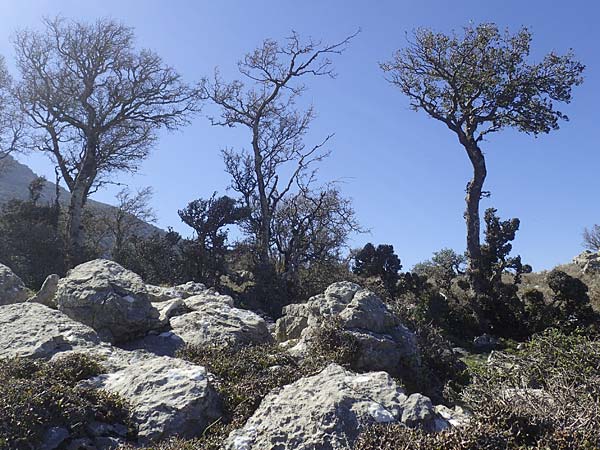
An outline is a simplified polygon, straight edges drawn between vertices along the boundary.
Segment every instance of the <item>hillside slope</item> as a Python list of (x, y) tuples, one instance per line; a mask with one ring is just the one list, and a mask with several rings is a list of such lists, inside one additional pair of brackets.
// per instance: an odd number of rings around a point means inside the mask
[[(1, 205), (13, 199), (24, 200), (29, 199), (29, 193), (28, 186), (38, 176), (28, 166), (19, 162), (9, 155), (0, 161), (0, 205)], [(56, 195), (56, 185), (52, 182), (48, 180), (43, 189), (41, 196), (41, 201), (50, 203), (55, 201)], [(116, 209), (114, 206), (99, 202), (90, 199), (87, 206), (95, 212), (103, 214), (108, 214)], [(155, 233), (161, 233), (164, 231), (149, 223), (141, 222), (139, 230), (142, 235), (146, 236)], [(59, 186), (59, 200), (61, 204), (68, 205), (70, 198), (70, 193), (65, 189)]]

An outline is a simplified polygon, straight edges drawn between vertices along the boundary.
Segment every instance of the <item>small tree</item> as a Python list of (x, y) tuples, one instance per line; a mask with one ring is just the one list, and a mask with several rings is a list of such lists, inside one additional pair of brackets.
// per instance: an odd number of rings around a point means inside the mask
[(116, 261), (126, 242), (134, 236), (139, 236), (142, 225), (156, 222), (156, 215), (149, 203), (151, 199), (153, 192), (151, 187), (146, 187), (133, 193), (127, 188), (123, 189), (117, 193), (117, 204), (114, 210), (109, 213), (108, 220), (109, 229), (114, 241), (112, 251), (113, 257)]
[(217, 285), (221, 276), (225, 271), (225, 258), (227, 250), (227, 226), (236, 224), (248, 217), (248, 209), (242, 206), (234, 199), (227, 196), (216, 197), (216, 191), (210, 199), (198, 199), (191, 202), (182, 210), (178, 211), (181, 220), (195, 231), (196, 276), (199, 280), (212, 285)]
[(592, 251), (600, 252), (600, 225), (596, 224), (589, 229), (585, 228), (583, 233), (584, 247)]
[(45, 21), (44, 32), (18, 31), (15, 40), (15, 48), (21, 79), (16, 90), (21, 107), (32, 129), (30, 147), (49, 154), (59, 168), (63, 179), (71, 193), (67, 227), (67, 246), (71, 264), (77, 263), (82, 257), (84, 238), (82, 219), (87, 197), (102, 185), (110, 182), (110, 176), (117, 171), (136, 171), (140, 162), (147, 156), (160, 128), (174, 129), (186, 123), (190, 113), (196, 109), (197, 92), (185, 84), (175, 70), (164, 64), (161, 58), (150, 50), (135, 50), (133, 30), (113, 20), (104, 19), (91, 23), (71, 22), (59, 18)]
[(465, 259), (463, 255), (456, 253), (453, 249), (445, 248), (434, 253), (431, 259), (414, 265), (412, 272), (418, 275), (424, 276), (432, 281), (439, 287), (447, 291), (451, 288), (452, 281), (460, 275), (464, 274), (464, 269)]
[(427, 29), (419, 29), (414, 34), (414, 40), (404, 49), (397, 52), (392, 60), (381, 65), (390, 82), (409, 97), (413, 110), (423, 110), (430, 116), (442, 122), (454, 133), (465, 150), (473, 168), (473, 177), (467, 186), (466, 202), (467, 250), (469, 275), (475, 292), (481, 293), (485, 290), (481, 256), (479, 205), (481, 198), (488, 195), (483, 189), (487, 171), (485, 159), (480, 144), (487, 136), (506, 128), (514, 128), (522, 132), (536, 135), (558, 129), (560, 120), (567, 120), (567, 116), (555, 108), (554, 102), (570, 102), (572, 87), (581, 84), (584, 66), (575, 60), (571, 51), (562, 56), (551, 52), (540, 63), (528, 63), (532, 34), (525, 27), (515, 34), (501, 33), (495, 24), (485, 23), (480, 25), (465, 27), (463, 36), (436, 33)]
[[(525, 306), (517, 295), (518, 286), (521, 282), (521, 275), (532, 271), (531, 265), (523, 264), (520, 256), (509, 256), (512, 249), (512, 244), (520, 225), (519, 219), (515, 218), (503, 221), (496, 215), (497, 209), (488, 208), (484, 216), (486, 225), (485, 236), (485, 241), (481, 248), (481, 271), (484, 290), (473, 297), (471, 304), (478, 317), (482, 331), (492, 331), (498, 335), (514, 337), (524, 337), (527, 333), (525, 322)], [(512, 275), (512, 282), (505, 277)]]
[(17, 145), (22, 137), (23, 123), (23, 118), (19, 113), (19, 109), (12, 94), (12, 79), (6, 67), (4, 58), (0, 55), (0, 162), (4, 159), (11, 153), (18, 149)]
[(399, 257), (394, 253), (394, 249), (392, 245), (383, 244), (376, 247), (372, 243), (367, 243), (363, 248), (356, 252), (354, 260), (353, 272), (359, 276), (368, 277), (380, 277), (386, 288), (390, 293), (394, 292), (396, 284), (399, 279), (399, 272), (402, 267)]
[(281, 270), (288, 286), (298, 285), (298, 277), (300, 269), (316, 262), (323, 262), (339, 258), (339, 253), (346, 243), (350, 233), (362, 231), (356, 219), (350, 200), (343, 198), (337, 189), (331, 187), (319, 192), (302, 191), (298, 194), (285, 199), (280, 203), (273, 217), (272, 234), (275, 247), (279, 257)]
[(249, 130), (251, 138), (251, 152), (228, 149), (223, 151), (226, 169), (232, 178), (232, 189), (241, 194), (246, 206), (253, 212), (248, 221), (248, 231), (254, 236), (260, 264), (268, 267), (272, 238), (271, 233), (272, 221), (279, 204), (296, 185), (307, 186), (312, 179), (311, 165), (323, 159), (328, 154), (322, 150), (331, 135), (312, 147), (304, 144), (304, 138), (315, 115), (312, 106), (304, 111), (296, 109), (296, 102), (306, 89), (299, 80), (312, 76), (333, 76), (329, 56), (342, 53), (351, 38), (332, 45), (326, 45), (310, 40), (304, 44), (295, 32), (282, 45), (269, 39), (238, 63), (238, 69), (248, 84), (238, 80), (228, 83), (223, 81), (217, 71), (213, 80), (204, 80), (203, 96), (218, 106), (220, 114), (218, 118), (211, 118), (211, 124), (231, 127), (242, 126)]

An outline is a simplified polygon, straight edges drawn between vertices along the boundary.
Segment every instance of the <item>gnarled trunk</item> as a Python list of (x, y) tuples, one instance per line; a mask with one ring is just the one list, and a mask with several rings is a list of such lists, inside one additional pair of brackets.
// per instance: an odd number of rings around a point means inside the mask
[(477, 295), (485, 293), (485, 283), (482, 273), (482, 269), (480, 235), (480, 223), (479, 204), (482, 196), (483, 186), (487, 173), (485, 161), (483, 154), (475, 142), (469, 140), (465, 146), (468, 155), (473, 167), (473, 178), (469, 181), (465, 198), (467, 207), (464, 215), (467, 227), (467, 249), (468, 273), (473, 289)]
[(84, 260), (84, 256), (85, 238), (83, 226), (83, 214), (85, 203), (87, 197), (86, 188), (82, 183), (77, 183), (71, 191), (71, 195), (67, 225), (67, 263), (70, 269)]

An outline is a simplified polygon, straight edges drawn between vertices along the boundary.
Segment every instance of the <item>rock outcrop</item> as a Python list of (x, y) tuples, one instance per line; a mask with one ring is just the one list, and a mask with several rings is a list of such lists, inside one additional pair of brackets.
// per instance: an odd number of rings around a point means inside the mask
[(186, 438), (198, 437), (206, 427), (220, 416), (219, 401), (217, 395), (209, 383), (208, 374), (204, 368), (181, 360), (167, 357), (153, 357), (111, 374), (102, 375), (84, 383), (85, 385), (103, 389), (121, 396), (133, 406), (134, 418), (138, 425), (138, 439), (140, 443), (149, 443), (175, 435)]
[(181, 338), (183, 342), (193, 345), (215, 345), (220, 346), (231, 345), (260, 344), (271, 342), (272, 338), (265, 320), (252, 311), (236, 308), (223, 301), (212, 301), (208, 298), (201, 298), (197, 296), (188, 299), (187, 305), (192, 307), (192, 312), (174, 317), (170, 321), (173, 334)]
[(355, 367), (360, 370), (385, 370), (393, 374), (398, 371), (401, 363), (418, 363), (419, 357), (415, 335), (403, 325), (400, 321), (374, 293), (350, 282), (338, 282), (328, 287), (324, 294), (313, 296), (307, 303), (289, 305), (283, 308), (284, 316), (276, 322), (275, 331), (276, 339), (290, 347), (292, 352), (300, 354), (306, 349), (312, 335), (324, 324), (333, 320), (338, 321), (341, 327), (355, 337), (359, 345)]
[(106, 341), (118, 343), (126, 341), (145, 334), (150, 330), (160, 325), (159, 318), (159, 313), (152, 305), (148, 297), (145, 284), (138, 275), (109, 260), (98, 259), (80, 265), (69, 271), (66, 277), (59, 281), (55, 298), (58, 309), (73, 319), (90, 326)]
[(572, 263), (580, 267), (582, 273), (591, 273), (600, 272), (600, 252), (594, 252), (587, 250), (573, 258)]
[(241, 429), (232, 432), (224, 445), (229, 450), (254, 450), (275, 448), (303, 450), (322, 449), (334, 450), (351, 448), (358, 435), (364, 427), (374, 423), (401, 422), (409, 426), (432, 430), (442, 429), (448, 426), (448, 421), (436, 413), (429, 399), (419, 394), (407, 395), (386, 372), (373, 372), (362, 374), (356, 374), (332, 363), (317, 375), (301, 379), (266, 396), (257, 410)]
[(0, 357), (27, 357), (48, 359), (57, 353), (70, 350), (80, 350), (96, 348), (102, 341), (94, 330), (87, 326), (71, 319), (62, 313), (37, 303), (26, 302), (10, 305), (0, 306)]
[(0, 264), (0, 306), (23, 302), (27, 300), (28, 295), (27, 290), (21, 279), (7, 266)]
[(186, 282), (188, 283), (178, 285), (171, 287), (166, 287), (147, 284), (146, 287), (149, 297), (152, 302), (161, 302), (174, 299), (184, 299), (196, 295), (201, 294), (207, 290), (204, 284), (193, 282)]
[(42, 304), (51, 308), (56, 309), (55, 296), (58, 288), (58, 284), (60, 277), (56, 274), (51, 274), (46, 278), (39, 291), (32, 297), (28, 301)]

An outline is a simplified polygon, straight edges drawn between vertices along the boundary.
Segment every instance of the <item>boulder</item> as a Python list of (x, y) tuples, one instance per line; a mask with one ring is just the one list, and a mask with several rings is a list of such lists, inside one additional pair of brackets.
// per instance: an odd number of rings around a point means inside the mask
[(594, 252), (587, 250), (580, 254), (575, 257), (572, 262), (576, 265), (580, 267), (582, 273), (589, 273), (600, 272), (600, 252)]
[(359, 347), (354, 367), (360, 370), (385, 370), (395, 375), (402, 366), (401, 362), (418, 365), (419, 355), (415, 335), (403, 325), (397, 316), (392, 313), (381, 299), (372, 292), (350, 282), (340, 282), (330, 285), (323, 294), (312, 297), (306, 303), (289, 305), (283, 308), (284, 316), (277, 321), (275, 327), (275, 337), (295, 354), (301, 356), (309, 346), (311, 338), (320, 327), (333, 320), (337, 321), (343, 329), (355, 337)]
[(152, 302), (161, 302), (174, 299), (183, 299), (200, 294), (207, 290), (207, 289), (203, 283), (190, 282), (171, 287), (166, 287), (147, 284), (146, 287), (149, 297)]
[(158, 311), (159, 315), (159, 319), (160, 323), (167, 325), (172, 317), (184, 314), (191, 311), (190, 310), (183, 300), (178, 298), (174, 298), (176, 299), (167, 300), (163, 302), (155, 302), (151, 305)]
[(373, 372), (362, 374), (356, 374), (332, 363), (317, 375), (303, 378), (267, 395), (253, 415), (242, 428), (232, 432), (224, 443), (227, 450), (254, 450), (275, 448), (303, 450), (314, 449), (329, 449), (334, 450), (351, 448), (359, 433), (366, 427), (373, 423), (403, 422), (408, 426), (434, 430), (436, 426), (436, 420), (445, 420), (437, 415), (427, 397), (413, 395), (409, 398), (386, 372)]
[(42, 304), (51, 308), (56, 309), (55, 295), (58, 288), (58, 284), (60, 277), (56, 274), (50, 274), (45, 280), (37, 294), (36, 294), (27, 301)]
[(0, 357), (20, 357), (49, 358), (57, 353), (69, 350), (80, 350), (93, 348), (101, 342), (99, 337), (93, 329), (72, 319), (60, 312), (37, 303), (26, 302), (10, 305), (0, 306)]
[(104, 370), (103, 373), (113, 373), (124, 369), (132, 365), (154, 358), (154, 354), (140, 350), (127, 350), (119, 348), (105, 342), (100, 342), (98, 345), (90, 347), (79, 347), (73, 350), (68, 350), (55, 354), (51, 359), (51, 363), (62, 358), (67, 357), (72, 353), (83, 354), (99, 361)]
[(183, 300), (186, 306), (191, 310), (198, 310), (203, 308), (206, 304), (213, 303), (219, 305), (226, 305), (232, 307), (234, 306), (234, 299), (230, 296), (221, 294), (217, 292), (213, 289), (209, 289), (202, 293), (194, 296), (188, 297)]
[(209, 301), (205, 298), (203, 302), (196, 301), (196, 297), (191, 297), (192, 302), (186, 302), (188, 306), (192, 306), (193, 312), (171, 318), (170, 322), (173, 334), (188, 344), (201, 346), (206, 345), (232, 345), (259, 344), (271, 342), (272, 338), (265, 320), (254, 312), (233, 307), (222, 299), (215, 301)]
[(69, 271), (66, 277), (59, 281), (55, 298), (58, 309), (70, 317), (95, 329), (103, 340), (116, 343), (123, 342), (145, 334), (150, 330), (159, 326), (159, 312), (154, 308), (149, 300), (145, 285), (138, 275), (109, 260), (98, 259), (80, 265)]
[(27, 289), (20, 278), (7, 266), (0, 264), (0, 306), (23, 302), (27, 301), (28, 295)]
[(199, 436), (208, 425), (221, 416), (218, 397), (209, 382), (207, 371), (202, 367), (177, 359), (166, 357), (155, 357), (139, 362), (115, 373), (102, 375), (81, 383), (84, 385), (102, 389), (120, 395), (133, 406), (133, 418), (138, 425), (138, 438), (140, 443), (145, 444), (174, 436), (189, 438)]

